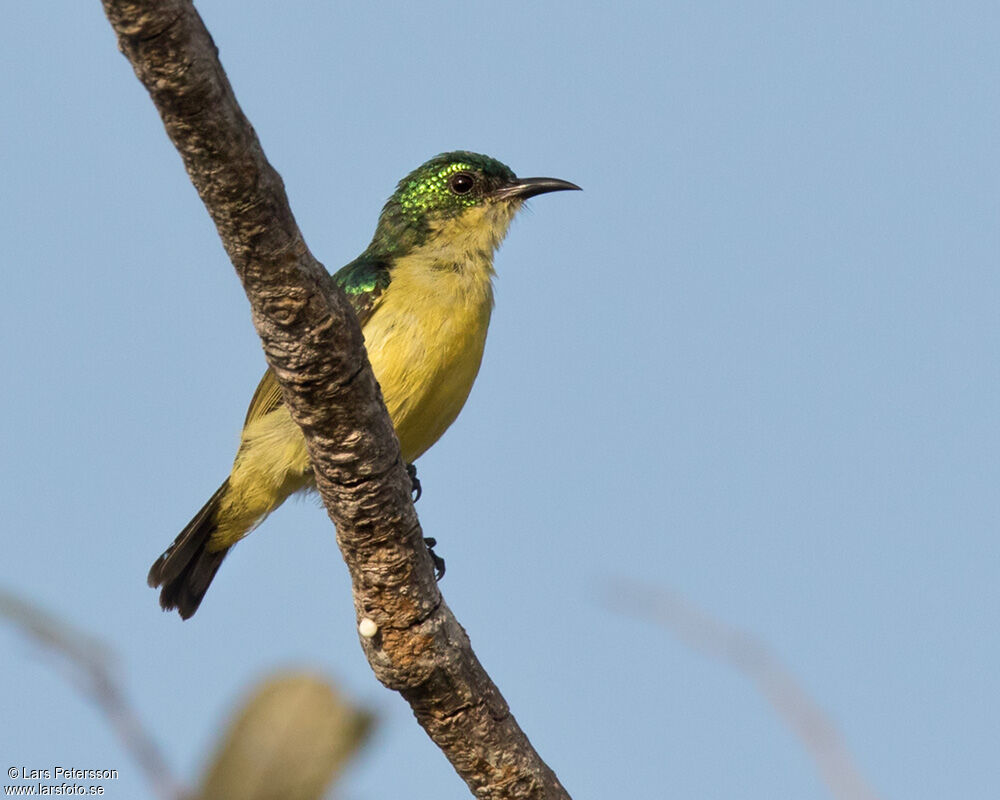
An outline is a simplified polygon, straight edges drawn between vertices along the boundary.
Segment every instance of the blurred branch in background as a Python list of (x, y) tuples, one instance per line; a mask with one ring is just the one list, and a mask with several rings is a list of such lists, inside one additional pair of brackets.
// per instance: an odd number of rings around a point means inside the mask
[(243, 701), (218, 746), (199, 788), (191, 795), (175, 779), (151, 733), (142, 724), (116, 676), (111, 652), (103, 643), (79, 632), (50, 614), (0, 588), (0, 615), (15, 624), (29, 639), (61, 657), (72, 681), (99, 707), (125, 749), (144, 772), (156, 796), (164, 800), (218, 800), (229, 797), (244, 800), (321, 800), (345, 765), (367, 740), (373, 726), (373, 715), (346, 702), (326, 679), (303, 671), (284, 671), (259, 682)]
[(822, 778), (836, 800), (880, 800), (854, 765), (853, 760), (834, 724), (809, 696), (763, 641), (715, 618), (692, 605), (680, 595), (665, 589), (643, 586), (631, 580), (617, 579), (607, 582), (601, 593), (607, 605), (615, 611), (631, 617), (642, 617), (667, 629), (691, 649), (728, 664), (749, 678), (803, 744), (816, 763)]
[(221, 798), (238, 798), (242, 800), (317, 800), (322, 797), (348, 761), (368, 739), (375, 718), (369, 713), (351, 706), (323, 678), (302, 672), (285, 672), (269, 678), (257, 685), (243, 702), (220, 742), (197, 795), (197, 800), (217, 800)]
[(142, 724), (113, 671), (113, 659), (107, 647), (99, 641), (81, 633), (52, 615), (0, 588), (0, 614), (19, 627), (27, 637), (60, 657), (71, 679), (97, 706), (104, 715), (124, 748), (144, 772), (155, 794), (164, 800), (174, 800), (185, 797), (184, 789), (174, 779), (155, 740)]

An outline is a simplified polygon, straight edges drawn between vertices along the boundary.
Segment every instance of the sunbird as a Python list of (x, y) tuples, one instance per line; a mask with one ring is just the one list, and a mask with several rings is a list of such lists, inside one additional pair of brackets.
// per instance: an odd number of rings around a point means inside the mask
[[(544, 193), (581, 188), (564, 180), (540, 177), (518, 179), (508, 166), (490, 157), (465, 150), (439, 154), (403, 178), (382, 209), (372, 241), (364, 252), (332, 276), (348, 296), (361, 324), (368, 356), (400, 444), (402, 460), (412, 469), (412, 464), (443, 435), (464, 406), (480, 367), (493, 305), (494, 255), (523, 201)], [(268, 368), (250, 401), (231, 474), (150, 568), (148, 584), (160, 588), (160, 604), (164, 610), (177, 609), (183, 619), (193, 616), (228, 551), (292, 494), (316, 485), (303, 434), (283, 403), (278, 381)]]

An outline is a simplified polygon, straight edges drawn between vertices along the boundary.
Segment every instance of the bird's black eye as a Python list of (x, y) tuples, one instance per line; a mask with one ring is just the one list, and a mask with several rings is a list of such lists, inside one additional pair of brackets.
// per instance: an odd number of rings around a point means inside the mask
[(449, 187), (455, 194), (462, 195), (469, 193), (472, 189), (475, 181), (472, 175), (464, 172), (458, 172), (449, 179)]

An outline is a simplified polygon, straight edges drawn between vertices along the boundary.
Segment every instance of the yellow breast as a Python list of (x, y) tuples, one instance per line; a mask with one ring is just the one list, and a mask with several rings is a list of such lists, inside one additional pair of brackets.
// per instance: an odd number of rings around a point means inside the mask
[[(363, 328), (368, 354), (401, 445), (402, 459), (410, 464), (433, 444), (457, 417), (468, 396), (480, 366), (493, 304), (492, 279), (492, 254), (513, 214), (510, 203), (490, 208), (469, 210), (461, 218), (441, 223), (427, 245), (394, 261), (391, 280)], [(284, 404), (246, 423), (225, 494), (220, 501), (210, 546), (217, 551), (233, 545), (293, 493), (313, 485), (313, 476), (303, 436)]]
[(399, 439), (404, 462), (411, 463), (435, 443), (455, 419), (465, 403), (480, 367), (493, 303), (492, 266), (488, 259), (464, 260), (461, 267), (442, 267), (440, 261), (424, 254), (399, 259), (394, 267), (391, 284), (363, 329), (370, 360)]

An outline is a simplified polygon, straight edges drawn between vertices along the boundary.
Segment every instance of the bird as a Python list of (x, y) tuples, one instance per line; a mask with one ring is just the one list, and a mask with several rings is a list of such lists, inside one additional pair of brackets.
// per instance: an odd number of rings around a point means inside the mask
[[(550, 192), (581, 189), (568, 181), (545, 177), (518, 178), (508, 166), (489, 156), (467, 151), (452, 151), (435, 156), (404, 177), (382, 209), (371, 243), (359, 256), (332, 275), (347, 296), (361, 326), (368, 356), (401, 447), (401, 456), (420, 495), (413, 463), (441, 437), (463, 408), (480, 367), (493, 305), (494, 256), (517, 212), (528, 198)], [(269, 367), (252, 397), (230, 474), (149, 570), (148, 586), (160, 589), (160, 606), (188, 619), (195, 613), (228, 551), (293, 494), (316, 486), (303, 435), (282, 400), (280, 385)]]

